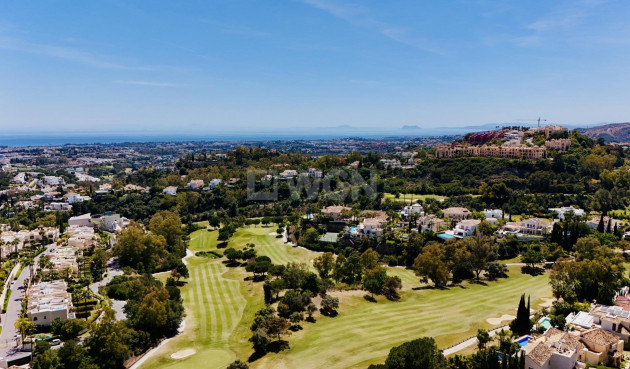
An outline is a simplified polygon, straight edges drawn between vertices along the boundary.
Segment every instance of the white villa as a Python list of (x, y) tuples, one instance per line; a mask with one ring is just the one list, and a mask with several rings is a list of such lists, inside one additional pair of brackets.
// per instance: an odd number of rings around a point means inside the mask
[(460, 221), (453, 230), (453, 235), (458, 238), (463, 238), (472, 236), (480, 223), (480, 220), (474, 219), (468, 219)]
[(400, 213), (403, 218), (407, 218), (409, 216), (413, 214), (424, 215), (424, 211), (423, 206), (417, 203), (414, 204), (405, 206), (401, 212), (402, 213)]
[(573, 212), (573, 215), (578, 216), (583, 216), (586, 214), (584, 210), (579, 208), (576, 208), (572, 206), (563, 206), (565, 207), (551, 208), (547, 209), (552, 212), (556, 212), (558, 215), (558, 219), (562, 220), (564, 219), (566, 214), (572, 212)]

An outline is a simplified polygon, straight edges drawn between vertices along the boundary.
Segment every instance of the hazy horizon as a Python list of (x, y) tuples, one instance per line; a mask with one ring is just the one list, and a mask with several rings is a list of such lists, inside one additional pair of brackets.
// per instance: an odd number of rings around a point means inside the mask
[(3, 2), (0, 7), (0, 127), (5, 133), (57, 132), (166, 133), (301, 131), (346, 125), (372, 131), (396, 130), (408, 124), (427, 129), (532, 122), (540, 116), (549, 122), (567, 125), (593, 125), (603, 122), (628, 122), (629, 78), (627, 67), (630, 2), (597, 0), (512, 2), (494, 1), (395, 2), (328, 0), (293, 0), (266, 2), (237, 0), (229, 2), (97, 1), (75, 5), (41, 0), (32, 2)]

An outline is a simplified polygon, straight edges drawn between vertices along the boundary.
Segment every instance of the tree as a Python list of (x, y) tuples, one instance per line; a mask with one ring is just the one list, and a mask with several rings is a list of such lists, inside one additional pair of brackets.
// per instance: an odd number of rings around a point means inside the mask
[(552, 326), (557, 328), (561, 330), (564, 330), (566, 323), (566, 319), (564, 315), (551, 315), (550, 318), (550, 323)]
[[(424, 337), (408, 342), (404, 343), (391, 349), (385, 363), (381, 368), (390, 369), (447, 369), (447, 362), (442, 353), (437, 347), (433, 338)], [(371, 366), (370, 368), (374, 367), (378, 368), (378, 366)]]
[(470, 263), (477, 280), (479, 280), (481, 272), (485, 269), (489, 260), (494, 254), (494, 252), (492, 244), (487, 237), (483, 237), (478, 235), (478, 236), (466, 238), (459, 242), (465, 242), (470, 253)]
[(518, 308), (516, 317), (510, 324), (510, 329), (514, 332), (520, 335), (527, 334), (531, 332), (532, 324), (530, 318), (530, 314), (529, 303), (527, 306), (525, 303), (525, 293), (521, 297)]
[(266, 328), (264, 329), (261, 328), (254, 331), (251, 338), (249, 340), (253, 345), (253, 349), (257, 352), (265, 352), (268, 345), (270, 341), (268, 334), (267, 336)]
[(37, 356), (32, 362), (30, 366), (34, 369), (58, 369), (60, 366), (60, 362), (57, 353), (53, 350), (48, 350)]
[(304, 320), (303, 313), (297, 311), (290, 314), (289, 320), (294, 326), (298, 326), (301, 321)]
[(286, 288), (291, 289), (301, 289), (303, 286), (307, 276), (310, 273), (306, 264), (302, 263), (289, 262), (286, 266), (283, 275), (283, 279), (286, 284)]
[(177, 282), (178, 284), (180, 279), (181, 278), (188, 278), (189, 276), (189, 271), (186, 265), (182, 262), (180, 262), (171, 272), (171, 276), (175, 278)]
[(379, 256), (378, 253), (371, 248), (362, 253), (360, 259), (360, 263), (364, 270), (368, 270), (375, 269), (378, 265)]
[(277, 337), (277, 341), (281, 341), (281, 336), (287, 334), (290, 327), (290, 325), (286, 318), (279, 317), (271, 317), (267, 323), (267, 332), (269, 335)]
[(115, 313), (112, 309), (106, 308), (100, 321), (92, 331), (86, 342), (86, 346), (88, 350), (89, 356), (93, 358), (95, 362), (99, 363), (100, 367), (104, 369), (114, 369), (122, 367), (125, 360), (126, 360), (134, 353), (130, 344), (134, 331), (128, 328), (125, 322), (117, 322), (115, 319)]
[(306, 309), (309, 321), (313, 319), (313, 314), (317, 309), (317, 308), (313, 303), (309, 303), (311, 304), (307, 305)]
[(363, 283), (364, 289), (371, 293), (372, 298), (376, 294), (380, 294), (384, 286), (387, 276), (386, 270), (383, 268), (377, 268), (379, 267), (366, 271)]
[(522, 255), (521, 257), (521, 261), (526, 264), (526, 266), (532, 270), (534, 270), (535, 269), (537, 264), (539, 264), (543, 261), (543, 257), (541, 252), (533, 247), (530, 246)]
[(237, 360), (233, 362), (226, 368), (229, 369), (249, 369), (249, 366), (245, 363), (239, 360)]
[(486, 346), (491, 340), (491, 338), (487, 330), (483, 329), (478, 329), (477, 335), (476, 336), (478, 343), (478, 349), (481, 350), (485, 350)]
[(149, 229), (150, 231), (165, 238), (168, 251), (174, 253), (182, 258), (185, 254), (185, 249), (182, 241), (183, 231), (180, 217), (176, 213), (166, 210), (155, 213), (151, 218), (149, 224)]
[(19, 331), (22, 339), (23, 342), (25, 338), (25, 337), (33, 333), (35, 329), (35, 325), (34, 324), (28, 317), (24, 316), (19, 318), (18, 318), (15, 324), (15, 328)]
[(336, 258), (335, 263), (333, 270), (333, 279), (337, 282), (341, 281), (344, 277), (345, 273), (345, 265), (347, 260), (345, 256), (341, 254)]
[(416, 275), (423, 277), (424, 281), (432, 280), (436, 287), (443, 286), (447, 283), (449, 271), (446, 264), (443, 260), (443, 251), (440, 245), (434, 244), (425, 247), (422, 253), (418, 255), (414, 262), (413, 268)]
[(61, 363), (61, 367), (64, 369), (85, 368), (89, 364), (93, 364), (92, 360), (88, 355), (87, 350), (83, 346), (79, 345), (76, 341), (71, 339), (64, 342), (63, 346), (60, 347), (57, 351), (59, 359)]
[(402, 282), (399, 276), (391, 276), (386, 279), (383, 286), (382, 290), (382, 294), (389, 300), (394, 301), (399, 300), (400, 296), (398, 292), (402, 287)]
[(332, 272), (335, 266), (335, 260), (334, 256), (332, 252), (327, 252), (319, 256), (314, 259), (313, 264), (319, 275), (321, 279), (326, 279), (330, 278)]
[(336, 297), (332, 297), (334, 296), (327, 295), (322, 299), (321, 304), (321, 310), (324, 315), (333, 315), (336, 311), (336, 310), (339, 306), (339, 299)]
[(163, 236), (151, 233), (145, 233), (141, 225), (133, 221), (127, 228), (121, 231), (113, 250), (114, 255), (119, 256), (121, 265), (131, 267), (141, 272), (154, 272), (161, 258), (166, 257), (166, 241)]

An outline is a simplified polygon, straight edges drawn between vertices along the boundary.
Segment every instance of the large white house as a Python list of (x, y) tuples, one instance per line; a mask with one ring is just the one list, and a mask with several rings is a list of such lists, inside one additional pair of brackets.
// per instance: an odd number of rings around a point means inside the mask
[(562, 220), (564, 219), (566, 214), (571, 212), (576, 216), (584, 216), (586, 212), (582, 209), (573, 207), (574, 206), (563, 206), (565, 207), (551, 208), (547, 209), (552, 212), (556, 212), (558, 215), (558, 219)]
[(453, 231), (454, 237), (461, 238), (468, 237), (472, 236), (480, 223), (480, 220), (474, 219), (467, 219), (461, 221), (457, 223)]
[(414, 204), (405, 206), (401, 212), (401, 217), (406, 218), (413, 214), (424, 215), (424, 213), (423, 206), (417, 203)]

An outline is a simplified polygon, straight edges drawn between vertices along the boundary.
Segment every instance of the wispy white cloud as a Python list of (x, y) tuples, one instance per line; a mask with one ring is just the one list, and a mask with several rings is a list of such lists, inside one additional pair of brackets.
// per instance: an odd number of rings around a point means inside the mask
[(435, 45), (428, 38), (414, 36), (412, 30), (406, 27), (400, 27), (383, 22), (370, 16), (368, 11), (354, 4), (350, 4), (335, 2), (328, 0), (300, 0), (304, 3), (311, 6), (326, 12), (353, 25), (373, 29), (380, 33), (383, 36), (396, 42), (422, 50), (426, 52), (438, 54), (444, 54), (443, 50)]
[(46, 56), (86, 65), (97, 68), (106, 69), (133, 69), (130, 66), (116, 62), (111, 61), (91, 53), (68, 47), (42, 44), (26, 42), (16, 38), (0, 37), (0, 49), (17, 51)]
[(131, 80), (118, 80), (113, 82), (117, 84), (134, 85), (142, 86), (157, 87), (176, 87), (180, 86), (178, 84), (162, 82), (147, 81)]
[(45, 44), (28, 42), (18, 38), (6, 37), (0, 36), (0, 49), (8, 50), (40, 55), (100, 69), (125, 70), (150, 71), (161, 71), (180, 72), (191, 71), (191, 68), (186, 67), (163, 65), (144, 65), (127, 60), (123, 61), (118, 58), (98, 54), (72, 47)]
[(570, 38), (575, 35), (575, 31), (581, 26), (588, 21), (588, 18), (596, 13), (598, 7), (615, 0), (581, 0), (577, 1), (568, 1), (556, 7), (547, 13), (525, 25), (524, 29), (528, 31), (526, 34), (510, 38), (516, 46), (529, 47), (544, 46), (546, 42), (553, 40), (565, 39)]

